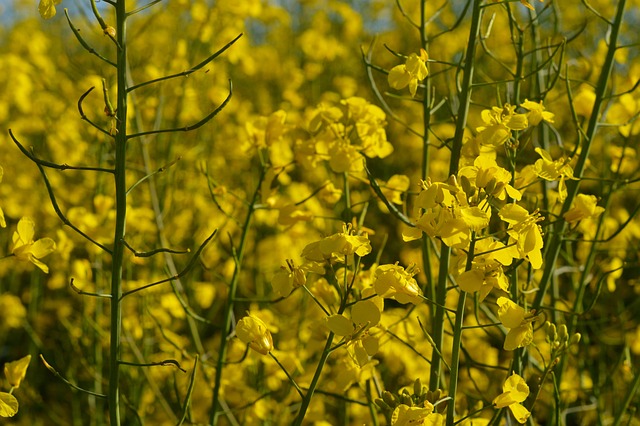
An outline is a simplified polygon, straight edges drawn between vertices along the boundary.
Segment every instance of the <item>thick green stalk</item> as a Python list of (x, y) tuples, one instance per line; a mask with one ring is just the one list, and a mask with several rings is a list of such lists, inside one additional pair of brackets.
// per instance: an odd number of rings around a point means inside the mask
[[(624, 14), (626, 0), (620, 0), (615, 19), (612, 24), (610, 34), (607, 53), (595, 91), (596, 97), (588, 124), (580, 154), (574, 170), (574, 175), (578, 180), (568, 180), (567, 185), (567, 197), (562, 207), (559, 217), (563, 216), (570, 208), (578, 192), (581, 178), (590, 153), (591, 145), (595, 137), (602, 107), (606, 99), (608, 85), (613, 66), (615, 53), (617, 49), (617, 41)], [(545, 266), (536, 297), (532, 306), (533, 309), (539, 309), (550, 284), (552, 275), (556, 267), (556, 263), (563, 241), (563, 236), (567, 223), (563, 220), (557, 220), (554, 225), (545, 257)]]
[(118, 0), (115, 6), (116, 10), (117, 64), (117, 98), (115, 148), (115, 184), (116, 216), (112, 258), (110, 332), (109, 386), (108, 399), (111, 426), (120, 426), (119, 390), (121, 331), (122, 314), (121, 310), (122, 278), (124, 255), (124, 239), (126, 223), (126, 179), (127, 106), (126, 73), (126, 0)]
[[(479, 32), (481, 16), (481, 7), (482, 0), (475, 0), (473, 5), (468, 47), (465, 58), (462, 86), (459, 95), (459, 108), (456, 120), (456, 129), (451, 148), (449, 175), (457, 175), (463, 138), (468, 116), (471, 98), (475, 51)], [(442, 243), (438, 282), (436, 292), (436, 299), (437, 303), (433, 326), (433, 339), (438, 351), (434, 351), (431, 365), (429, 389), (433, 391), (438, 388), (442, 369), (440, 356), (437, 352), (442, 353), (442, 349), (444, 330), (444, 308), (446, 297), (449, 260), (451, 249)]]

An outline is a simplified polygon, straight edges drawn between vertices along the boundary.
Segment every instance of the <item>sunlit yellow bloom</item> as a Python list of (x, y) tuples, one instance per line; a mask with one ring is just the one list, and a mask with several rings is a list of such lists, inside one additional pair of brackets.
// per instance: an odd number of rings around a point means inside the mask
[(35, 225), (31, 218), (23, 217), (19, 222), (12, 238), (13, 245), (12, 252), (19, 260), (30, 261), (47, 274), (49, 270), (47, 266), (38, 259), (46, 256), (54, 251), (56, 247), (55, 242), (50, 238), (44, 238), (34, 241)]
[(40, 0), (38, 10), (42, 18), (47, 19), (53, 18), (56, 14), (55, 5), (61, 4), (61, 0)]
[[(495, 288), (507, 291), (509, 287), (509, 281), (503, 270), (503, 265), (509, 265), (512, 260), (510, 253), (504, 244), (498, 241), (493, 241), (489, 239), (481, 239), (476, 242), (474, 252), (478, 254), (473, 259), (471, 270), (461, 273), (461, 274), (455, 279), (461, 290), (472, 293), (478, 291), (479, 301), (482, 302), (492, 289)], [(466, 265), (466, 256), (462, 256), (461, 261)]]
[(241, 341), (249, 345), (250, 348), (263, 355), (267, 354), (274, 349), (272, 336), (265, 323), (260, 319), (250, 314), (244, 317), (237, 323), (236, 330), (236, 334)]
[(555, 115), (550, 112), (545, 110), (542, 101), (538, 103), (525, 99), (521, 106), (529, 111), (527, 114), (529, 125), (533, 126), (538, 125), (541, 121), (545, 121), (549, 123), (554, 123), (554, 119)]
[(287, 259), (287, 267), (283, 267), (273, 276), (271, 283), (274, 290), (275, 294), (281, 297), (285, 297), (289, 295), (293, 289), (300, 287), (306, 283), (306, 278), (305, 271), (301, 268), (294, 265), (293, 261)]
[(604, 211), (604, 207), (597, 206), (597, 199), (594, 195), (578, 194), (574, 200), (571, 209), (565, 213), (563, 217), (567, 222), (572, 223), (582, 220), (586, 218), (595, 217), (599, 216)]
[(374, 287), (377, 294), (384, 298), (391, 298), (403, 304), (409, 303), (418, 304), (423, 301), (422, 295), (422, 291), (413, 276), (419, 272), (415, 265), (411, 265), (406, 269), (396, 264), (381, 265), (377, 267), (374, 273)]
[(357, 255), (363, 257), (371, 252), (371, 246), (367, 235), (354, 235), (355, 232), (350, 225), (343, 224), (343, 232), (334, 234), (321, 240), (310, 243), (303, 250), (301, 256), (309, 261), (318, 262), (322, 262), (335, 256), (338, 261), (344, 261), (345, 256)]
[(507, 231), (510, 237), (508, 244), (514, 258), (527, 258), (531, 264), (532, 268), (539, 269), (542, 265), (542, 257), (541, 250), (543, 246), (542, 230), (538, 223), (542, 219), (536, 211), (530, 215), (526, 209), (515, 204), (508, 204), (499, 211), (500, 217), (510, 225)]
[(438, 413), (434, 413), (434, 407), (429, 401), (425, 401), (424, 407), (416, 406), (410, 406), (403, 404), (398, 405), (394, 410), (391, 417), (391, 426), (411, 426), (415, 425), (428, 426), (439, 426), (443, 424), (443, 416)]
[(477, 138), (482, 145), (487, 145), (496, 147), (505, 143), (511, 136), (512, 130), (522, 130), (528, 127), (527, 115), (514, 112), (516, 107), (506, 103), (503, 107), (494, 107), (482, 111), (481, 115), (484, 125), (477, 128), (476, 130), (478, 133)]
[(535, 319), (533, 315), (506, 297), (498, 297), (497, 302), (499, 307), (498, 314), (500, 320), (505, 328), (509, 329), (503, 346), (505, 350), (512, 350), (529, 345), (533, 339), (533, 330), (532, 321)]
[(379, 323), (383, 306), (382, 300), (379, 298), (378, 304), (373, 300), (362, 300), (354, 304), (351, 310), (351, 319), (341, 314), (337, 314), (327, 317), (326, 322), (328, 328), (337, 335), (343, 337), (347, 345), (347, 350), (356, 364), (360, 367), (364, 366), (370, 361), (371, 357), (377, 353), (379, 346), (379, 339), (375, 334), (370, 332), (371, 328), (376, 326)]
[(573, 179), (573, 169), (569, 163), (570, 159), (563, 158), (554, 161), (548, 152), (541, 148), (535, 148), (535, 151), (542, 157), (534, 163), (534, 169), (537, 175), (542, 178), (549, 181), (559, 181), (558, 188), (558, 199), (561, 203), (566, 199), (567, 191), (565, 179)]
[(495, 197), (500, 200), (505, 200), (507, 196), (516, 200), (521, 200), (521, 193), (510, 184), (511, 180), (511, 173), (505, 169), (499, 166), (493, 158), (480, 155), (474, 161), (473, 166), (467, 166), (460, 169), (458, 175), (462, 182), (462, 177), (467, 178), (471, 185), (478, 189), (482, 189), (488, 195)]
[(391, 69), (388, 76), (388, 81), (390, 86), (397, 90), (403, 89), (404, 87), (408, 86), (412, 97), (414, 97), (417, 90), (418, 82), (424, 80), (428, 74), (426, 63), (428, 56), (425, 50), (421, 48), (419, 57), (417, 54), (413, 53), (408, 57), (405, 64), (396, 66)]
[(4, 373), (7, 380), (10, 386), (14, 388), (19, 388), (21, 383), (24, 378), (31, 359), (31, 355), (28, 355), (18, 360), (6, 363), (4, 369)]
[(521, 403), (525, 401), (529, 394), (529, 388), (523, 378), (514, 372), (505, 382), (503, 386), (503, 393), (498, 396), (492, 401), (495, 408), (500, 408), (509, 407), (515, 418), (519, 423), (524, 424), (531, 414)]

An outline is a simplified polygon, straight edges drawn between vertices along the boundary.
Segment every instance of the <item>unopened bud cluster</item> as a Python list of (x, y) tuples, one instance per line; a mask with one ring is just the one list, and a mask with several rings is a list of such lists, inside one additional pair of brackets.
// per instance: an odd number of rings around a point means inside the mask
[(546, 340), (550, 343), (551, 347), (554, 351), (563, 351), (570, 347), (578, 344), (581, 338), (581, 333), (575, 333), (569, 336), (567, 327), (564, 323), (558, 326), (548, 321), (545, 324), (546, 333), (547, 335)]
[(423, 386), (420, 378), (417, 378), (413, 385), (413, 395), (405, 388), (396, 394), (386, 391), (382, 392), (382, 398), (378, 398), (374, 401), (381, 409), (385, 415), (390, 416), (398, 405), (405, 405), (409, 407), (427, 407), (432, 409), (437, 412), (443, 413), (446, 409), (447, 401), (441, 401), (445, 394), (440, 389), (433, 391), (427, 390), (426, 386)]

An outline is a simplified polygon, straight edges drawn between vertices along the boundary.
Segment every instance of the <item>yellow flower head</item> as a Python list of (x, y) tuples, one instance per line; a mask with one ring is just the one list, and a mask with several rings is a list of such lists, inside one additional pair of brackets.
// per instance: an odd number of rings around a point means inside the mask
[(309, 261), (318, 262), (322, 262), (335, 256), (338, 261), (344, 261), (345, 256), (356, 255), (363, 257), (371, 252), (371, 246), (367, 235), (356, 235), (351, 225), (343, 224), (343, 232), (334, 234), (321, 240), (310, 243), (303, 250), (301, 256)]
[(515, 113), (515, 106), (506, 103), (503, 107), (494, 107), (482, 111), (481, 115), (484, 125), (477, 128), (478, 135), (478, 139), (481, 145), (497, 147), (505, 143), (511, 136), (512, 130), (524, 130), (529, 126), (526, 114)]
[(571, 209), (565, 213), (563, 217), (567, 222), (572, 223), (588, 218), (599, 216), (604, 211), (604, 207), (597, 206), (597, 199), (594, 195), (578, 194), (574, 201)]
[(20, 385), (26, 374), (26, 371), (30, 363), (31, 355), (28, 355), (16, 361), (6, 363), (4, 368), (4, 372), (5, 376), (11, 387), (15, 388), (19, 388)]
[(533, 126), (538, 125), (542, 120), (553, 124), (555, 115), (550, 112), (545, 110), (542, 101), (538, 103), (525, 99), (521, 106), (529, 111), (527, 114), (527, 118), (530, 125)]
[(249, 345), (250, 348), (263, 355), (267, 354), (274, 349), (272, 336), (265, 323), (260, 319), (250, 314), (239, 321), (236, 327), (236, 334), (241, 341)]
[(543, 261), (541, 251), (543, 247), (543, 241), (541, 227), (537, 224), (542, 219), (537, 211), (531, 214), (524, 208), (515, 204), (507, 204), (499, 211), (499, 215), (509, 226), (507, 232), (510, 236), (509, 245), (511, 245), (511, 252), (514, 258), (527, 258), (534, 269), (539, 269), (542, 265)]
[(523, 425), (531, 414), (521, 403), (525, 401), (529, 394), (529, 388), (523, 378), (517, 374), (513, 373), (505, 382), (503, 386), (503, 393), (498, 396), (492, 401), (495, 408), (500, 408), (509, 407), (516, 420)]
[(413, 276), (419, 271), (414, 265), (409, 266), (406, 270), (397, 264), (389, 265), (381, 265), (376, 268), (374, 275), (375, 276), (374, 287), (377, 294), (384, 298), (391, 298), (403, 304), (409, 303), (418, 304), (422, 302), (422, 291)]
[(509, 329), (504, 344), (504, 349), (509, 351), (529, 345), (533, 339), (533, 329), (532, 322), (535, 318), (532, 314), (525, 311), (525, 309), (519, 306), (509, 299), (505, 297), (498, 297), (497, 302), (499, 307), (498, 314), (500, 320), (505, 328)]
[(17, 228), (12, 237), (13, 246), (12, 253), (20, 260), (29, 261), (46, 273), (49, 271), (48, 267), (38, 259), (46, 256), (56, 250), (56, 243), (50, 238), (45, 238), (34, 241), (35, 225), (32, 219), (24, 217), (18, 223)]
[(413, 53), (408, 57), (405, 64), (396, 66), (390, 70), (388, 77), (389, 86), (397, 90), (403, 89), (404, 87), (408, 86), (412, 97), (414, 97), (417, 91), (418, 82), (424, 80), (428, 74), (428, 70), (426, 66), (426, 61), (428, 60), (428, 56), (425, 50), (421, 48), (420, 55)]

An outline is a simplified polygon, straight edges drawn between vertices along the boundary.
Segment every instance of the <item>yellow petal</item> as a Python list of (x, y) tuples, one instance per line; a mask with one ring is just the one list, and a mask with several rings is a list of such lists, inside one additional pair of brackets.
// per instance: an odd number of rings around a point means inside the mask
[(4, 369), (4, 373), (10, 386), (17, 388), (19, 387), (26, 374), (27, 368), (31, 359), (31, 355), (28, 355), (16, 361), (6, 363)]
[(407, 72), (405, 64), (399, 65), (391, 69), (388, 76), (388, 82), (391, 87), (397, 90), (399, 90), (405, 87), (410, 83), (411, 79), (411, 75)]
[(43, 19), (49, 19), (55, 16), (56, 12), (55, 5), (60, 4), (61, 0), (40, 0), (38, 10), (40, 14)]
[(515, 418), (519, 423), (524, 424), (530, 416), (531, 414), (525, 407), (518, 403), (517, 403), (509, 406), (509, 407)]
[(484, 273), (477, 269), (473, 269), (463, 273), (458, 277), (456, 281), (459, 285), (460, 289), (466, 292), (472, 293), (480, 290), (484, 281)]
[(32, 255), (39, 259), (46, 256), (56, 250), (56, 245), (54, 241), (50, 238), (42, 238), (35, 242), (31, 247), (30, 251)]
[(528, 323), (511, 329), (506, 336), (505, 341), (503, 347), (506, 350), (511, 351), (516, 349), (520, 347), (528, 346), (531, 342), (533, 338), (533, 333), (531, 324)]
[(509, 299), (505, 297), (500, 297), (496, 300), (499, 307), (498, 314), (499, 317), (504, 326), (508, 328), (515, 328), (520, 326), (524, 320), (525, 312), (524, 308), (519, 306)]
[(16, 398), (12, 395), (8, 393), (4, 392), (0, 392), (0, 417), (13, 417), (17, 413), (18, 409), (18, 402)]
[(512, 397), (515, 402), (523, 402), (528, 396), (530, 391), (528, 386), (525, 380), (519, 374), (513, 373), (505, 382), (503, 389), (506, 392), (510, 392)]
[(370, 300), (358, 301), (352, 308), (351, 316), (354, 323), (360, 326), (361, 325), (369, 324), (369, 327), (376, 325), (380, 321), (381, 313), (377, 305), (372, 301)]
[(335, 314), (330, 316), (326, 319), (327, 327), (335, 334), (339, 336), (347, 336), (351, 335), (355, 331), (355, 327), (352, 321), (344, 316), (339, 314)]
[(26, 244), (29, 244), (33, 242), (33, 240), (35, 229), (35, 225), (32, 219), (23, 216), (20, 220), (17, 226), (17, 232), (20, 240)]

